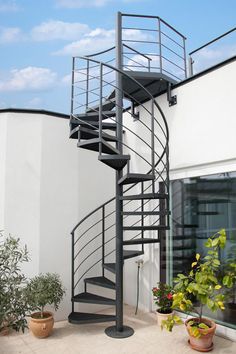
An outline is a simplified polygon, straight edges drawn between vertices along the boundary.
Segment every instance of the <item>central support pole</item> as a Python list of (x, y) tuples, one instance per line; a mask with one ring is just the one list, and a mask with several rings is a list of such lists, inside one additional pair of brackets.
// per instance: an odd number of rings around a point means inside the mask
[[(116, 269), (116, 325), (106, 328), (105, 333), (109, 336), (115, 338), (125, 338), (131, 336), (134, 332), (132, 328), (123, 325), (123, 219), (122, 215), (123, 207), (122, 201), (120, 198), (123, 194), (123, 187), (117, 183), (123, 175), (122, 170), (116, 172)], [(122, 143), (123, 135), (123, 101), (122, 78), (121, 72), (117, 71), (116, 74), (116, 106), (117, 140), (116, 147), (121, 155), (123, 152), (123, 147)], [(119, 11), (117, 14), (116, 33), (116, 68), (121, 71), (123, 67), (122, 62), (122, 15)]]

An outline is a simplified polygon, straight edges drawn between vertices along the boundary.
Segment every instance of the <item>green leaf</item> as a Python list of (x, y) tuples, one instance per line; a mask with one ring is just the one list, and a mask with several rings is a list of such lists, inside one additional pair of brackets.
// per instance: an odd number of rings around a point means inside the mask
[(213, 240), (212, 243), (212, 247), (213, 247), (217, 246), (219, 241), (218, 242), (218, 238), (217, 238)]
[(216, 285), (215, 288), (217, 290), (221, 289), (221, 285)]
[(204, 329), (209, 329), (209, 325), (208, 327), (205, 323), (200, 323), (198, 326), (199, 328)]
[(211, 309), (213, 309), (215, 304), (214, 305), (214, 301), (209, 298), (207, 300), (207, 306)]
[(212, 247), (212, 241), (209, 237), (208, 239), (205, 243), (205, 247), (210, 248)]

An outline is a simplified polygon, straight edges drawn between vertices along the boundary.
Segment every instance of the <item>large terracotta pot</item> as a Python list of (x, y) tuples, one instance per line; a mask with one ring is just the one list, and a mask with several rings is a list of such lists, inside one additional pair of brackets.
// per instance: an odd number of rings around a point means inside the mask
[(36, 312), (38, 313), (33, 313), (30, 320), (29, 327), (32, 332), (35, 336), (39, 338), (43, 338), (47, 337), (52, 333), (54, 322), (53, 314), (50, 312), (43, 312), (44, 318), (40, 318), (40, 312)]
[[(201, 337), (199, 338), (193, 337), (190, 333), (190, 327), (189, 322), (193, 320), (194, 321), (199, 321), (199, 319), (197, 318), (189, 318), (185, 323), (188, 333), (190, 337), (189, 339), (189, 343), (192, 349), (202, 352), (208, 352), (212, 350), (213, 348), (213, 337), (216, 329), (216, 325), (215, 322), (205, 318), (202, 318), (201, 322), (205, 323), (205, 324), (211, 328), (207, 329), (208, 330), (199, 329), (200, 333), (203, 333)], [(203, 334), (206, 333), (207, 331), (207, 334)]]
[(174, 312), (172, 311), (169, 312), (171, 313), (163, 313), (159, 312), (159, 310), (156, 311), (157, 317), (157, 322), (158, 326), (161, 326), (163, 320), (167, 320), (169, 316), (172, 316)]

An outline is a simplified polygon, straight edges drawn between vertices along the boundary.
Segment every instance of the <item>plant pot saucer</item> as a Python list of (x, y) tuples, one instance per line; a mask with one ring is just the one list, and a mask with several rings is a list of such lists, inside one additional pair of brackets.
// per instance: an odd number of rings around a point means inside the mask
[(204, 348), (199, 348), (195, 346), (191, 345), (190, 340), (188, 340), (188, 343), (191, 348), (197, 351), (202, 352), (207, 352), (212, 351), (214, 346), (213, 341), (210, 347), (203, 349)]

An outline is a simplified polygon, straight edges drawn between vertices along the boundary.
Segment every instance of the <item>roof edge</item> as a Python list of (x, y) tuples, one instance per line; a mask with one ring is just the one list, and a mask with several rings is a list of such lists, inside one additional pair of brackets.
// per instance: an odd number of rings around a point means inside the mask
[(3, 108), (5, 109), (0, 109), (0, 113), (15, 113), (38, 114), (42, 114), (57, 117), (57, 118), (70, 119), (70, 115), (53, 111), (46, 110), (42, 109), (35, 109), (17, 108)]

